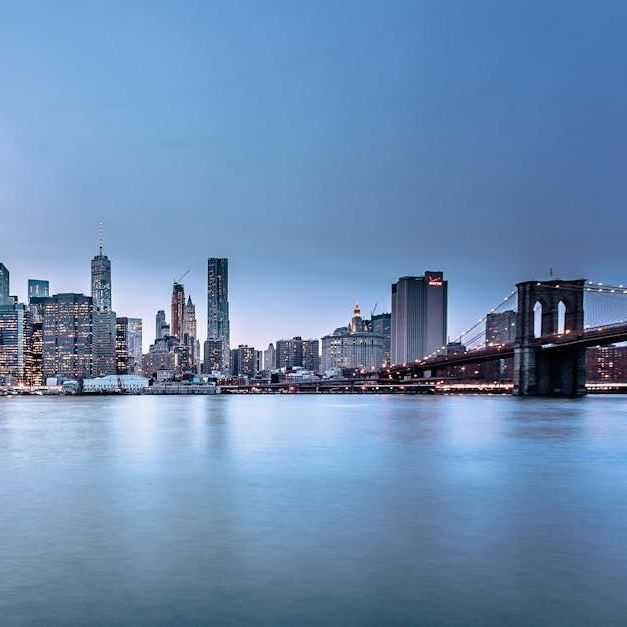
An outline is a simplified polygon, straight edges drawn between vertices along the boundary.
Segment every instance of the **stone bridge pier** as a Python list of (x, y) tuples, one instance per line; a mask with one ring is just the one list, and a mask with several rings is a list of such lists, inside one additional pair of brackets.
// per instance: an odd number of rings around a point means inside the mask
[[(518, 294), (517, 333), (514, 355), (514, 394), (522, 396), (580, 396), (586, 393), (585, 349), (576, 347), (548, 348), (542, 345), (550, 343), (550, 336), (561, 332), (570, 333), (578, 333), (584, 329), (584, 311), (583, 302), (585, 279), (572, 280), (528, 281), (517, 284)], [(541, 330), (537, 338), (535, 332), (535, 308), (538, 303), (541, 307)], [(564, 328), (559, 330), (560, 302), (563, 306), (564, 314)]]

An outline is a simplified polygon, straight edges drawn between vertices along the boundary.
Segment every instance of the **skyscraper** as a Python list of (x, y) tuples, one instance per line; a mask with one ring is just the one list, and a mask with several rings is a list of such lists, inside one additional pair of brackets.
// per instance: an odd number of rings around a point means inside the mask
[(92, 344), (92, 319), (93, 309), (92, 298), (81, 294), (65, 293), (51, 296), (43, 300), (43, 324), (42, 328), (43, 344), (43, 382), (48, 377), (59, 375), (74, 379), (83, 378), (91, 376)]
[(511, 310), (504, 310), (506, 311), (488, 313), (486, 319), (486, 344), (490, 346), (498, 344), (511, 343), (515, 342), (516, 338), (516, 321), (517, 315), (515, 311)]
[(161, 339), (165, 334), (165, 327), (167, 326), (166, 321), (165, 310), (158, 310), (156, 316), (155, 339)]
[(98, 310), (94, 308), (93, 312), (92, 325), (93, 338), (92, 342), (92, 374), (97, 377), (104, 376), (116, 373), (116, 323), (117, 321), (115, 312), (107, 310)]
[(129, 360), (128, 356), (129, 352), (128, 335), (128, 327), (129, 319), (126, 317), (118, 317), (116, 320), (116, 339), (115, 343), (116, 373), (119, 374), (129, 374)]
[(31, 337), (32, 329), (29, 318), (30, 314), (28, 307), (23, 304), (11, 303), (5, 298), (5, 304), (0, 303), (0, 378), (9, 380), (13, 383), (31, 383)]
[(183, 340), (184, 332), (185, 310), (185, 298), (184, 287), (182, 284), (175, 281), (173, 284), (171, 302), (171, 334), (181, 341)]
[(222, 357), (219, 369), (225, 371), (229, 368), (230, 352), (230, 333), (228, 291), (228, 258), (208, 258), (207, 300), (207, 341), (221, 341)]
[(94, 257), (91, 262), (91, 287), (93, 312), (92, 323), (92, 373), (96, 376), (104, 376), (116, 373), (116, 315), (112, 308), (111, 267), (111, 262), (103, 253), (103, 240), (101, 231), (99, 246), (99, 254)]
[(185, 340), (188, 350), (190, 361), (190, 365), (194, 367), (198, 365), (200, 358), (196, 337), (197, 335), (197, 325), (195, 309), (195, 305), (189, 295), (185, 306), (184, 331)]
[(263, 366), (264, 370), (269, 371), (276, 369), (275, 349), (274, 344), (270, 343), (267, 348), (264, 352), (263, 361)]
[(98, 311), (112, 311), (111, 263), (107, 256), (103, 254), (103, 241), (101, 236), (99, 246), (99, 254), (92, 259), (91, 264), (91, 291), (94, 309)]
[(128, 349), (129, 371), (131, 373), (136, 373), (141, 371), (142, 359), (143, 323), (141, 318), (128, 318)]
[(5, 304), (9, 304), (10, 278), (10, 274), (8, 270), (4, 264), (0, 262), (0, 305)]
[(391, 333), (391, 313), (382, 313), (380, 314), (372, 314), (370, 322), (370, 328), (373, 333), (382, 337), (383, 339), (383, 363), (386, 364), (390, 363), (391, 353), (390, 355)]
[(426, 272), (424, 276), (408, 276), (400, 278), (392, 287), (391, 342), (391, 361), (395, 364), (406, 363), (422, 358), (439, 349), (446, 344), (447, 317), (447, 281), (444, 280), (442, 272)]
[(28, 295), (29, 303), (32, 298), (37, 297), (45, 297), (49, 296), (49, 281), (45, 280), (28, 279)]

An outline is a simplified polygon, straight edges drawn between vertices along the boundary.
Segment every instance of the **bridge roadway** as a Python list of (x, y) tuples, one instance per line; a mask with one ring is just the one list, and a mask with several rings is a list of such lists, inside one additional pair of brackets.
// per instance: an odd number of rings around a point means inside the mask
[[(382, 371), (383, 376), (395, 375), (424, 373), (426, 371), (470, 364), (476, 364), (513, 357), (516, 344), (503, 344), (496, 346), (488, 346), (462, 353), (458, 353), (436, 357), (419, 362), (393, 366)], [(558, 351), (575, 347), (586, 348), (595, 346), (613, 344), (627, 341), (627, 323), (618, 323), (616, 324), (608, 325), (586, 329), (578, 333), (565, 333), (546, 336), (537, 339), (535, 343), (541, 347), (543, 351)]]

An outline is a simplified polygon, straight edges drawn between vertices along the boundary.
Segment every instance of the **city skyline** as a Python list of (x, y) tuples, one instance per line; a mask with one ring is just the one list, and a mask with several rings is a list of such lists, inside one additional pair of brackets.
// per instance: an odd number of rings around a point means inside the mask
[[(150, 321), (158, 309), (169, 309), (171, 279), (192, 268), (184, 286), (197, 304), (204, 303), (206, 257), (231, 258), (231, 344), (265, 345), (278, 336), (326, 334), (357, 300), (367, 309), (388, 299), (388, 286), (399, 277), (437, 266), (451, 281), (449, 330), (453, 336), (467, 324), (463, 312), (481, 315), (485, 303), (497, 301), (503, 288), (530, 277), (576, 276), (620, 282), (625, 225), (621, 130), (627, 94), (622, 76), (624, 3), (594, 13), (577, 4), (542, 3), (531, 10), (526, 4), (485, 2), (418, 3), (401, 0), (392, 7), (372, 2), (321, 3), (289, 11), (275, 3), (218, 7), (192, 0), (183, 13), (173, 6), (121, 5), (111, 8), (17, 4), (6, 7), (0, 51), (6, 60), (0, 116), (3, 229), (10, 233), (0, 254), (23, 301), (27, 278), (49, 279), (53, 292), (89, 291), (88, 260), (97, 252), (98, 223), (105, 222), (107, 255), (113, 262), (114, 309)], [(206, 329), (205, 306), (198, 306), (199, 331)], [(184, 227), (168, 238), (175, 216)], [(45, 223), (45, 236), (32, 226)]]

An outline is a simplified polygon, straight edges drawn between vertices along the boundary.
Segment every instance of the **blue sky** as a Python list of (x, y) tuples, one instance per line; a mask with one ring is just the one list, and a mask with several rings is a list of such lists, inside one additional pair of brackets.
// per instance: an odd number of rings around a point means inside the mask
[(230, 258), (232, 342), (261, 346), (287, 335), (320, 336), (345, 323), (357, 299), (367, 312), (378, 301), (378, 311), (389, 310), (390, 284), (400, 276), (441, 268), (449, 280), (450, 335), (454, 335), (508, 293), (517, 280), (547, 276), (549, 266), (560, 276), (627, 282), (625, 243), (627, 180), (627, 5), (623, 2), (541, 2), (468, 0), (440, 2), (70, 2), (17, 2), (0, 1), (0, 166), (1, 260), (11, 270), (13, 291), (24, 298), (27, 278), (49, 278), (53, 291), (89, 291), (89, 260), (97, 250), (98, 221), (105, 221), (106, 251), (113, 263), (114, 306), (119, 315), (143, 316), (151, 341), (156, 309), (168, 309), (172, 279), (191, 267), (184, 284), (197, 304), (202, 338), (205, 326), (206, 257), (226, 256)]

